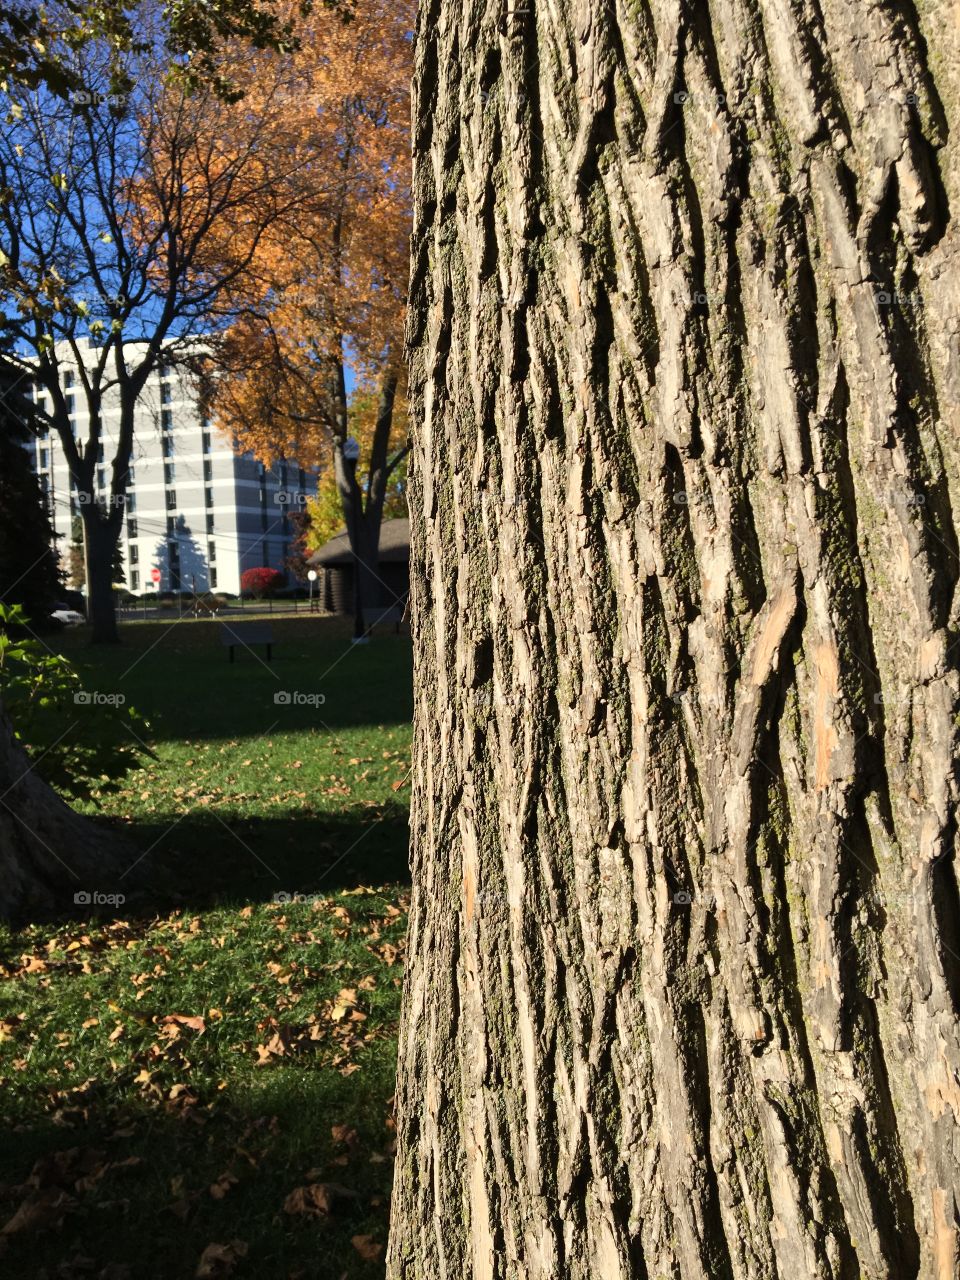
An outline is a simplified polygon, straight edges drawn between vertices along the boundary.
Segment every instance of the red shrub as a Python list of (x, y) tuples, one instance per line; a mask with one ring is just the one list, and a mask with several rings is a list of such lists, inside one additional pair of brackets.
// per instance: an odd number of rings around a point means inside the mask
[(283, 574), (276, 569), (265, 567), (256, 567), (244, 571), (241, 575), (240, 580), (241, 590), (258, 598), (264, 598), (270, 596), (283, 584), (284, 578)]

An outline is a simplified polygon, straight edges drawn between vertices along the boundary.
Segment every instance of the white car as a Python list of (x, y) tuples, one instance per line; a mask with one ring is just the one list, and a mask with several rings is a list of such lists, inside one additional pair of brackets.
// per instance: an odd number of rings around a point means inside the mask
[(51, 617), (56, 620), (67, 625), (76, 625), (84, 623), (86, 620), (83, 614), (75, 610), (68, 608), (61, 608), (52, 612)]

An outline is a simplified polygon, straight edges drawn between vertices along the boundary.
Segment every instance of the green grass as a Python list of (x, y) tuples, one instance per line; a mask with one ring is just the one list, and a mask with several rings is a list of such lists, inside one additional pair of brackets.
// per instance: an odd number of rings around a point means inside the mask
[[(110, 1264), (136, 1277), (193, 1277), (206, 1246), (241, 1242), (233, 1275), (367, 1278), (382, 1274), (392, 1155), (391, 1101), (406, 909), (406, 808), (411, 700), (409, 641), (388, 633), (355, 648), (342, 621), (307, 617), (274, 620), (275, 661), (269, 666), (245, 651), (232, 666), (218, 643), (217, 625), (190, 620), (126, 626), (123, 646), (93, 650), (78, 631), (61, 638), (90, 692), (125, 695), (147, 719), (154, 758), (103, 801), (103, 820), (122, 826), (137, 852), (134, 872), (82, 888), (126, 895), (122, 907), (91, 909), (65, 901), (59, 918), (0, 931), (0, 1109), (8, 1137), (0, 1152), (0, 1225), (35, 1220), (0, 1237), (0, 1272), (14, 1276), (99, 1274)], [(281, 690), (326, 695), (322, 706), (275, 703)], [(313, 901), (274, 902), (277, 892), (313, 895)]]

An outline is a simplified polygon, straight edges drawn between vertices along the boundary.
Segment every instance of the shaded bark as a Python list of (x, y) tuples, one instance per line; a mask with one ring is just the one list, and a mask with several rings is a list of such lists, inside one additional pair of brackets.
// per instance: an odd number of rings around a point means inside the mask
[[(379, 543), (384, 505), (390, 476), (408, 451), (405, 446), (390, 458), (389, 447), (398, 378), (394, 369), (387, 367), (381, 377), (377, 416), (367, 472), (368, 479), (366, 497), (357, 479), (357, 463), (348, 461), (343, 454), (344, 436), (333, 438), (335, 475), (354, 563), (354, 597), (355, 637), (362, 637), (367, 631), (363, 612), (376, 608), (380, 602)], [(346, 422), (346, 401), (344, 393), (344, 422)]]
[(426, 0), (419, 15), (414, 124), (415, 206), (409, 334), (414, 445), (410, 473), (416, 696), (411, 858), (414, 887), (398, 1081), (398, 1156), (387, 1272), (391, 1279), (845, 1278), (951, 1280), (960, 1272), (960, 919), (954, 851), (957, 797), (960, 282), (958, 259), (960, 36), (952, 8), (888, 4), (565, 0), (550, 6)]
[(88, 506), (84, 518), (84, 546), (87, 616), (92, 626), (91, 643), (114, 643), (119, 641), (113, 584), (114, 572), (114, 560), (119, 534), (113, 523), (99, 515), (96, 510)]
[(0, 705), (0, 880), (0, 919), (15, 919), (38, 911), (64, 913), (73, 909), (76, 892), (106, 892), (136, 860), (136, 852), (120, 837), (73, 811), (36, 773), (15, 738), (10, 722)]

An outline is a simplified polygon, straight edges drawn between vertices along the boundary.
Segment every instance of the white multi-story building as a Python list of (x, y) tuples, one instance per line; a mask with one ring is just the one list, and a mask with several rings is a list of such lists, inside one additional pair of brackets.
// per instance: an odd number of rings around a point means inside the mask
[[(266, 566), (283, 570), (294, 537), (290, 517), (316, 489), (316, 475), (284, 461), (268, 469), (248, 455), (238, 455), (204, 416), (190, 378), (174, 368), (162, 365), (148, 381), (137, 405), (133, 449), (121, 546), (127, 588), (134, 593), (175, 590), (240, 592), (240, 574), (248, 568)], [(59, 437), (50, 431), (35, 442), (35, 466), (49, 503), (62, 555), (70, 542), (73, 519), (80, 511)], [(119, 403), (107, 393), (95, 490), (105, 497), (109, 494), (112, 459), (118, 432)], [(85, 442), (88, 426), (86, 402), (67, 349), (59, 354), (63, 385), (78, 441)], [(33, 392), (40, 407), (45, 403), (42, 387)], [(159, 570), (160, 582), (154, 583), (153, 570)]]

